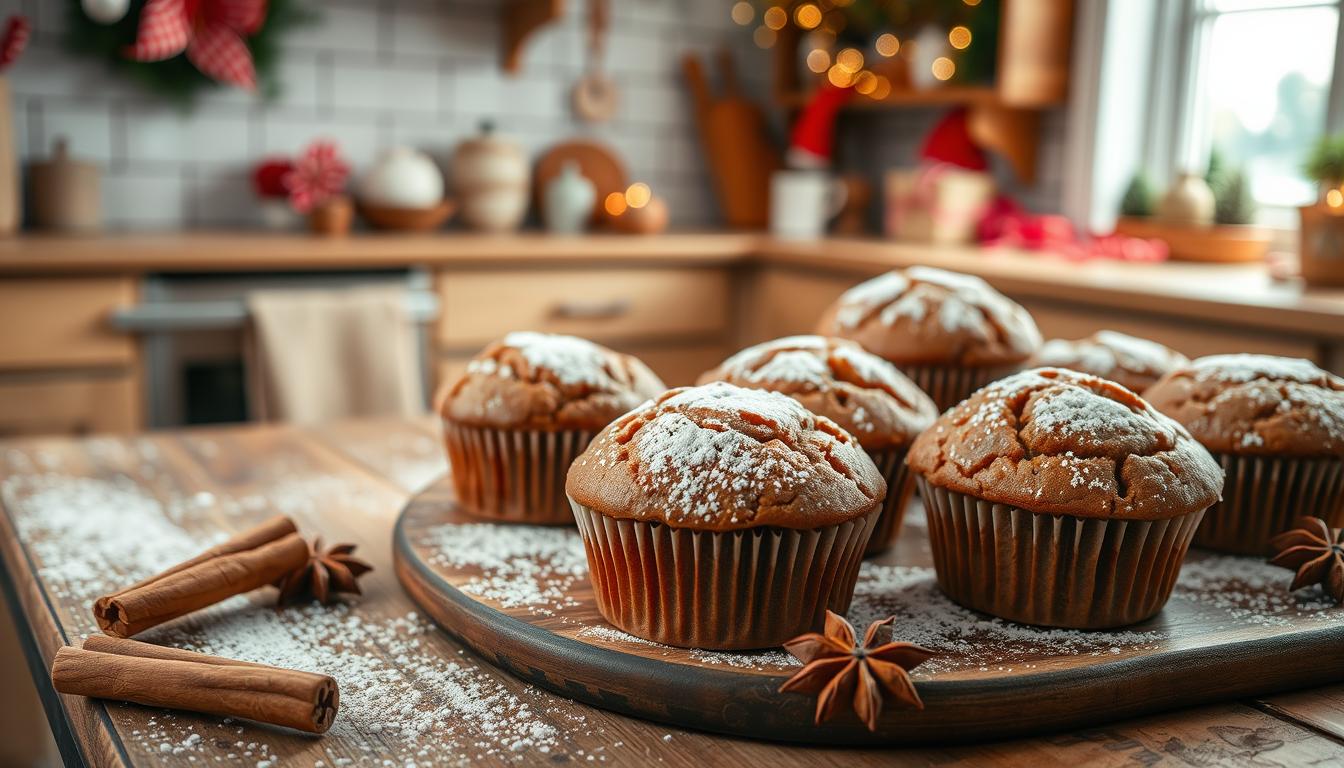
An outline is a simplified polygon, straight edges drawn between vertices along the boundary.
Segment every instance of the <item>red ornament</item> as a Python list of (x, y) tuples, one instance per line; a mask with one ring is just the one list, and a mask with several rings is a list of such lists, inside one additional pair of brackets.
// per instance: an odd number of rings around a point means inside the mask
[(252, 179), (255, 192), (260, 198), (284, 198), (289, 196), (289, 189), (286, 183), (286, 177), (294, 170), (295, 166), (293, 162), (285, 158), (274, 158), (263, 161), (254, 170)]
[(148, 0), (141, 11), (136, 42), (125, 51), (129, 59), (145, 62), (166, 60), (185, 52), (187, 57), (198, 70), (215, 80), (255, 91), (256, 77), (252, 56), (244, 39), (256, 33), (264, 23), (267, 12), (267, 0)]
[(946, 115), (937, 123), (927, 137), (920, 151), (920, 157), (926, 160), (949, 164), (970, 170), (983, 171), (989, 167), (984, 151), (972, 140), (967, 123), (967, 109), (957, 108)]
[(300, 157), (290, 172), (282, 178), (288, 190), (291, 206), (300, 213), (308, 213), (316, 207), (342, 192), (350, 172), (349, 166), (341, 156), (333, 141), (317, 141), (310, 145)]
[(15, 15), (8, 19), (3, 35), (0, 39), (0, 70), (7, 68), (17, 60), (26, 47), (31, 31), (31, 24), (25, 16)]

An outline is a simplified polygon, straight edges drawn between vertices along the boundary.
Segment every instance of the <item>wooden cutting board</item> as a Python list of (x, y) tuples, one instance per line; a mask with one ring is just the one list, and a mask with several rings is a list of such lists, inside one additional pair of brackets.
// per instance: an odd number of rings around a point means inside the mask
[(729, 51), (719, 51), (719, 66), (722, 91), (715, 96), (699, 59), (689, 55), (683, 59), (684, 74), (691, 94), (701, 138), (701, 144), (714, 184), (716, 195), (726, 224), (732, 228), (761, 229), (768, 224), (770, 176), (781, 166), (780, 154), (770, 141), (764, 117), (759, 108), (744, 97)]
[(919, 642), (940, 655), (913, 672), (925, 710), (885, 710), (877, 732), (871, 734), (849, 713), (821, 726), (813, 725), (813, 698), (777, 692), (779, 685), (798, 668), (783, 652), (725, 653), (671, 648), (624, 635), (605, 623), (596, 609), (579, 535), (572, 529), (499, 525), (474, 519), (457, 507), (445, 478), (410, 499), (394, 532), (394, 560), (400, 583), (431, 618), (497, 666), (525, 680), (600, 708), (692, 728), (756, 738), (822, 744), (892, 744), (947, 743), (1003, 738), (1097, 724), (1152, 712), (1344, 680), (1344, 612), (1313, 589), (1294, 595), (1283, 590), (1292, 574), (1257, 560), (1191, 552), (1172, 600), (1155, 619), (1118, 631), (1084, 632), (1043, 629), (1003, 622), (956, 606), (941, 595), (934, 583), (922, 511), (915, 502), (897, 548), (864, 565), (849, 618), (861, 628), (874, 618), (896, 615), (895, 639)]

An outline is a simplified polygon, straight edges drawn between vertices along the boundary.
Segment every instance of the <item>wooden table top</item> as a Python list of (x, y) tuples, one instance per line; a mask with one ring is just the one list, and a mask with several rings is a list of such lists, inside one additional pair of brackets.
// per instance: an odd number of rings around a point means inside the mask
[[(69, 764), (155, 766), (244, 765), (396, 765), (560, 763), (691, 766), (713, 764), (797, 766), (923, 764), (957, 765), (1322, 765), (1344, 763), (1344, 685), (1158, 715), (1078, 732), (1006, 742), (953, 746), (889, 751), (803, 748), (712, 736), (618, 716), (527, 686), (474, 657), (446, 634), (429, 626), (395, 582), (391, 564), (391, 527), (405, 499), (445, 470), (433, 426), (428, 422), (358, 422), (318, 428), (251, 427), (173, 432), (144, 436), (0, 441), (0, 550), (5, 588), (55, 733)], [(287, 666), (304, 665), (334, 674), (342, 686), (342, 708), (335, 728), (320, 739), (250, 724), (55, 694), (46, 679), (55, 649), (97, 631), (89, 607), (92, 598), (277, 512), (292, 515), (303, 531), (354, 543), (377, 570), (364, 580), (365, 595), (342, 607), (271, 610), (265, 592), (234, 600), (152, 632), (145, 639)]]

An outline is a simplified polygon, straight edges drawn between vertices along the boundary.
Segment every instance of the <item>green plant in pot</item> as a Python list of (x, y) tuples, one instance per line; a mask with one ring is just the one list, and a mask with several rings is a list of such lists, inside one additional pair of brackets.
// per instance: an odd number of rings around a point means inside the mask
[(1344, 285), (1344, 133), (1333, 136), (1323, 136), (1314, 146), (1303, 167), (1306, 176), (1319, 184), (1320, 196), (1315, 203), (1301, 207), (1300, 254), (1302, 275), (1308, 283), (1324, 285)]

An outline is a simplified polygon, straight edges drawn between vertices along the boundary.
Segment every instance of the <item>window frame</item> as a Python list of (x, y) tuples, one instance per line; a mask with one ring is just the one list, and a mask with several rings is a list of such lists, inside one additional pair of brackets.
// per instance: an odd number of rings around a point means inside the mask
[[(1207, 0), (1180, 0), (1159, 4), (1153, 47), (1154, 65), (1151, 71), (1150, 91), (1153, 95), (1154, 114), (1148, 125), (1145, 139), (1144, 164), (1161, 178), (1171, 178), (1185, 170), (1204, 170), (1211, 147), (1200, 124), (1196, 95), (1207, 61), (1201, 54), (1207, 48), (1209, 32), (1216, 17), (1249, 12), (1280, 11), (1334, 6), (1338, 12), (1335, 49), (1326, 107), (1325, 134), (1333, 134), (1344, 130), (1344, 43), (1344, 0), (1300, 0), (1278, 3), (1262, 0), (1259, 7), (1220, 11), (1207, 7)], [(1264, 204), (1257, 202), (1260, 209), (1293, 212), (1292, 216), (1276, 215), (1290, 226), (1267, 224), (1268, 228), (1296, 231), (1295, 207)]]

